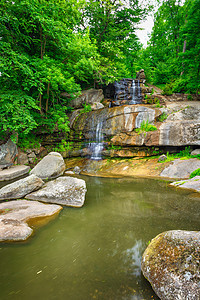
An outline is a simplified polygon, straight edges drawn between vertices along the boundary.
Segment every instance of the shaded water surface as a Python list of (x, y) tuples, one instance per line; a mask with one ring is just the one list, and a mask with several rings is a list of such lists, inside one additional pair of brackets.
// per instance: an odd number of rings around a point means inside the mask
[(37, 230), (35, 235), (28, 242), (16, 244), (0, 244), (0, 299), (18, 299), (22, 300), (29, 299), (67, 299), (71, 300), (106, 299), (120, 300), (131, 299), (158, 299), (153, 292), (151, 287), (141, 274), (140, 263), (142, 254), (151, 239), (161, 232), (174, 229), (199, 230), (200, 226), (199, 214), (200, 208), (200, 199), (187, 192), (177, 191), (173, 188), (169, 188), (165, 182), (144, 179), (115, 179), (88, 177), (83, 177), (86, 181), (88, 190), (84, 207), (80, 209), (74, 208), (64, 208), (58, 218), (53, 221), (46, 226)]

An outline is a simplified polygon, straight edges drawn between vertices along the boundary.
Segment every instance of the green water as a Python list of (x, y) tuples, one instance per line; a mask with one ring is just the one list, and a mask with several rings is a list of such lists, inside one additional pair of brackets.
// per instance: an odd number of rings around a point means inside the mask
[(100, 299), (134, 299), (157, 299), (150, 286), (141, 274), (140, 263), (142, 254), (149, 240), (161, 232), (173, 229), (200, 230), (199, 214), (200, 208), (200, 199), (187, 192), (178, 192), (173, 188), (169, 188), (165, 182), (143, 179), (113, 179), (89, 177), (83, 177), (86, 181), (88, 191), (84, 207), (79, 209), (75, 208), (64, 208), (58, 217), (47, 225), (37, 230), (34, 236), (27, 243), (13, 244), (0, 244), (0, 299), (18, 299), (22, 300), (29, 299), (62, 299), (77, 300)]

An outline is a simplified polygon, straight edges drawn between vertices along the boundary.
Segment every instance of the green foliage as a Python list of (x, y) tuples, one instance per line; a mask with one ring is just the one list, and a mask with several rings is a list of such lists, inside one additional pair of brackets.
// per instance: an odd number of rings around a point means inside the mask
[(23, 137), (20, 139), (19, 139), (18, 143), (17, 143), (19, 147), (23, 150), (29, 149), (38, 148), (41, 146), (40, 141), (40, 139), (33, 135), (30, 135)]
[(63, 139), (62, 138), (61, 143), (58, 144), (53, 150), (57, 152), (61, 152), (68, 151), (73, 149), (73, 142), (66, 141)]
[(155, 131), (157, 130), (156, 126), (155, 126), (151, 124), (150, 124), (148, 120), (147, 121), (143, 120), (141, 123), (141, 124), (140, 128), (135, 129), (135, 131), (139, 134), (143, 132), (146, 132), (144, 133), (151, 131)]
[(37, 112), (39, 109), (35, 102), (33, 98), (19, 90), (14, 91), (10, 90), (9, 92), (0, 92), (0, 139), (7, 131), (12, 133), (17, 132), (21, 136), (26, 135), (32, 130), (37, 127), (36, 119), (35, 121), (34, 116), (34, 112)]
[(115, 145), (114, 144), (110, 144), (107, 149), (110, 150), (120, 150), (123, 148), (121, 146)]
[(191, 93), (189, 94), (199, 93), (200, 83), (200, 33), (199, 29), (200, 17), (200, 0), (186, 0), (183, 5), (182, 0), (172, 0), (164, 1), (159, 1), (160, 6), (154, 17), (154, 25), (149, 44), (148, 44), (147, 48), (141, 51), (141, 56), (143, 60), (143, 67), (147, 76), (147, 79), (157, 85), (165, 84), (166, 85), (162, 92), (166, 95), (170, 95), (174, 92), (181, 93)]
[(193, 157), (200, 159), (200, 155), (194, 155), (196, 156), (191, 155), (191, 149), (189, 145), (188, 147), (184, 147), (186, 148), (182, 150), (178, 153), (173, 154), (169, 154), (169, 152), (167, 152), (167, 159), (163, 162), (169, 162), (174, 160), (175, 159), (179, 158), (183, 160), (186, 159), (195, 158)]
[(196, 176), (200, 176), (200, 168), (197, 169), (191, 173), (189, 178), (194, 178)]
[(161, 122), (162, 122), (167, 119), (168, 116), (169, 115), (164, 112), (158, 117), (158, 121)]
[(86, 113), (92, 111), (91, 105), (90, 104), (86, 104), (86, 102), (83, 106), (83, 110), (80, 112)]
[(167, 84), (163, 87), (163, 91), (162, 94), (165, 95), (172, 95), (173, 93), (171, 84)]

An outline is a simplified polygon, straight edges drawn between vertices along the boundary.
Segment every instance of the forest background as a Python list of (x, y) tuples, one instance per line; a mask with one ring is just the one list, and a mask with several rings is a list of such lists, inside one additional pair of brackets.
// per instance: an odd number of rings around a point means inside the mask
[[(159, 6), (158, 10), (154, 14), (154, 26), (146, 49), (139, 41), (136, 32), (139, 23), (155, 10), (151, 1), (126, 0), (16, 0), (0, 0), (0, 134), (1, 140), (17, 136), (21, 142), (31, 137), (37, 129), (50, 132), (56, 129), (67, 133), (69, 130), (67, 114), (71, 109), (70, 100), (78, 95), (82, 89), (93, 87), (101, 87), (120, 79), (130, 77), (134, 78), (137, 71), (144, 68), (148, 82), (160, 86), (167, 95), (176, 92), (193, 94), (199, 93), (200, 83), (199, 73), (200, 69), (200, 0), (185, 0), (184, 4), (179, 0), (155, 0)], [(63, 91), (68, 94), (68, 98), (62, 96)]]

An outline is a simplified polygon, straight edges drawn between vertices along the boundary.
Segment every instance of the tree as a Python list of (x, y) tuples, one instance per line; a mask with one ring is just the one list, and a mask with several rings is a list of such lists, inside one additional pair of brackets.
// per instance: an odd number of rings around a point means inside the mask
[[(38, 126), (42, 126), (48, 130), (54, 128), (56, 124), (60, 129), (68, 131), (66, 112), (68, 101), (60, 96), (61, 92), (66, 91), (72, 98), (80, 89), (80, 85), (77, 81), (87, 81), (92, 79), (94, 70), (98, 67), (98, 62), (96, 63), (95, 57), (98, 56), (95, 45), (91, 43), (88, 31), (81, 35), (74, 30), (79, 24), (81, 17), (80, 9), (84, 3), (73, 0), (66, 1), (62, 0), (58, 1), (54, 0), (26, 0), (6, 1), (0, 0), (0, 49), (1, 53), (0, 64), (1, 68), (0, 85), (1, 86), (0, 97), (1, 105), (0, 110), (1, 132), (6, 132), (14, 129), (21, 135), (26, 134)], [(23, 110), (24, 112), (24, 119), (20, 117)], [(9, 119), (3, 118), (9, 113)], [(21, 126), (12, 126), (18, 122)]]

